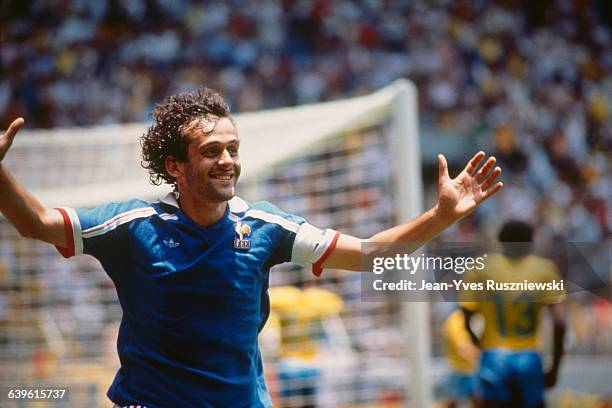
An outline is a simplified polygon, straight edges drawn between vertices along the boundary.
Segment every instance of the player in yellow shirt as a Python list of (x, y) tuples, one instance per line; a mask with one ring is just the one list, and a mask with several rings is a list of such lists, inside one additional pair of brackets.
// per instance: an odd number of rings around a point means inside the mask
[(442, 332), (444, 340), (444, 353), (449, 363), (451, 371), (449, 377), (448, 392), (449, 400), (446, 405), (447, 408), (453, 408), (465, 401), (472, 401), (472, 406), (476, 407), (477, 384), (476, 371), (479, 354), (479, 350), (472, 342), (469, 334), (465, 328), (463, 313), (459, 309), (455, 309), (449, 315), (443, 323)]
[[(480, 294), (486, 297), (484, 302), (473, 298), (461, 303), (465, 316), (465, 325), (473, 341), (483, 350), (478, 376), (484, 407), (509, 408), (532, 407), (544, 407), (544, 388), (554, 386), (563, 353), (563, 339), (565, 331), (565, 321), (559, 305), (564, 296), (564, 291), (548, 288), (537, 291), (515, 290), (484, 291)], [(530, 253), (533, 231), (530, 225), (520, 221), (508, 221), (502, 228), (498, 237), (503, 249), (503, 254), (488, 255), (484, 270), (472, 273), (470, 280), (481, 282), (486, 288), (486, 282), (507, 283), (512, 282), (550, 284), (561, 281), (555, 263)], [(546, 307), (551, 313), (554, 325), (554, 354), (552, 367), (544, 375), (539, 348), (539, 335), (541, 323), (541, 312)], [(476, 337), (469, 324), (470, 318), (474, 313), (479, 313), (484, 317), (485, 327), (481, 339)]]
[(325, 369), (318, 360), (319, 354), (319, 345), (322, 332), (321, 321), (328, 318), (339, 315), (343, 306), (342, 298), (333, 292), (317, 287), (303, 289), (293, 286), (278, 286), (269, 289), (271, 310), (278, 318), (278, 328), (280, 335), (279, 356), (276, 368), (278, 372), (280, 402), (292, 407), (311, 408), (318, 405), (318, 399), (326, 392), (320, 388), (325, 379)]

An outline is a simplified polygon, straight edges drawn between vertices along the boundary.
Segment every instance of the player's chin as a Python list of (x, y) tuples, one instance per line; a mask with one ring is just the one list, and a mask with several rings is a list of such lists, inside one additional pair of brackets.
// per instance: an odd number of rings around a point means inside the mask
[(235, 185), (230, 185), (226, 186), (216, 186), (213, 190), (212, 195), (219, 201), (227, 201), (233, 198), (236, 194), (236, 192)]

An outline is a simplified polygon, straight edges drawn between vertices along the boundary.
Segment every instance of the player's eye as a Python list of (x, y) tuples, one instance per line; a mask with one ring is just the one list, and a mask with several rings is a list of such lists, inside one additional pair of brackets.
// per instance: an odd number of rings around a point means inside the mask
[(233, 156), (237, 156), (238, 154), (238, 146), (236, 145), (230, 145), (232, 146), (228, 146), (227, 149), (230, 155)]
[(204, 149), (202, 152), (202, 155), (206, 157), (215, 157), (219, 155), (220, 153), (220, 152), (219, 148), (215, 147), (211, 148)]

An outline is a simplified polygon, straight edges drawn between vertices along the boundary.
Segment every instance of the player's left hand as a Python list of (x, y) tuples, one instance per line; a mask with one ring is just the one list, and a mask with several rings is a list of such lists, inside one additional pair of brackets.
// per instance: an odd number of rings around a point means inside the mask
[(547, 388), (551, 388), (555, 386), (557, 382), (557, 370), (551, 369), (546, 372), (545, 373), (544, 377), (545, 387)]
[(496, 162), (495, 156), (489, 157), (479, 169), (479, 167), (485, 157), (485, 153), (481, 150), (470, 160), (460, 174), (456, 178), (451, 179), (448, 172), (448, 165), (446, 159), (442, 154), (438, 155), (439, 171), (439, 197), (437, 206), (440, 214), (452, 221), (456, 221), (470, 214), (477, 206), (497, 192), (503, 187), (503, 182), (495, 182), (502, 171), (500, 167), (493, 168)]

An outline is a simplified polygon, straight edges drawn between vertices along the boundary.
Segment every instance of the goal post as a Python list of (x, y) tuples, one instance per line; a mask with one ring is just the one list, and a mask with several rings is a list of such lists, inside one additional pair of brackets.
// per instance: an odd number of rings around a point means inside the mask
[[(423, 198), (416, 89), (410, 81), (400, 80), (369, 95), (337, 101), (235, 115), (241, 146), (242, 174), (237, 193), (248, 200), (267, 200), (288, 212), (301, 215), (315, 225), (365, 237), (415, 217), (423, 210)], [(276, 299), (272, 288), (272, 316), (262, 336), (262, 347), (271, 394), (285, 406), (361, 407), (389, 400), (403, 401), (413, 407), (431, 407), (429, 311), (425, 303), (361, 302), (359, 274), (327, 270), (319, 280), (298, 266), (282, 265), (271, 271), (271, 287), (290, 288), (284, 295), (310, 294), (318, 314), (303, 315)], [(0, 374), (0, 386), (16, 379), (34, 379), (42, 370), (50, 380), (66, 372), (95, 372), (95, 383), (110, 382), (117, 362), (111, 360), (116, 324), (121, 315), (111, 282), (96, 262), (86, 256), (64, 261), (50, 246), (20, 238), (4, 219), (0, 219), (0, 285), (10, 289), (0, 292), (0, 306), (5, 304), (4, 340), (0, 342), (0, 366), (12, 368)], [(137, 198), (156, 200), (170, 190), (167, 186), (150, 186), (147, 173), (141, 167), (139, 136), (146, 131), (146, 123), (21, 132), (3, 163), (46, 206), (90, 207), (106, 202)], [(68, 380), (81, 385), (77, 390), (97, 390), (94, 399), (105, 393), (104, 387), (88, 387), (78, 380), (81, 375)], [(73, 404), (93, 398), (74, 392), (70, 397)]]
[[(423, 212), (423, 185), (422, 185), (420, 140), (418, 130), (418, 116), (416, 87), (409, 82), (395, 95), (393, 115), (394, 128), (393, 143), (397, 146), (393, 150), (395, 154), (396, 172), (395, 188), (397, 196), (395, 203), (395, 210), (400, 222), (407, 222)], [(407, 389), (412, 388), (412, 401), (415, 407), (432, 407), (432, 390), (430, 370), (431, 354), (431, 340), (429, 330), (429, 309), (427, 304), (422, 302), (404, 302), (402, 306), (402, 324), (403, 336), (406, 341), (406, 353), (413, 372), (419, 374), (411, 377)], [(407, 399), (411, 396), (408, 392)]]

